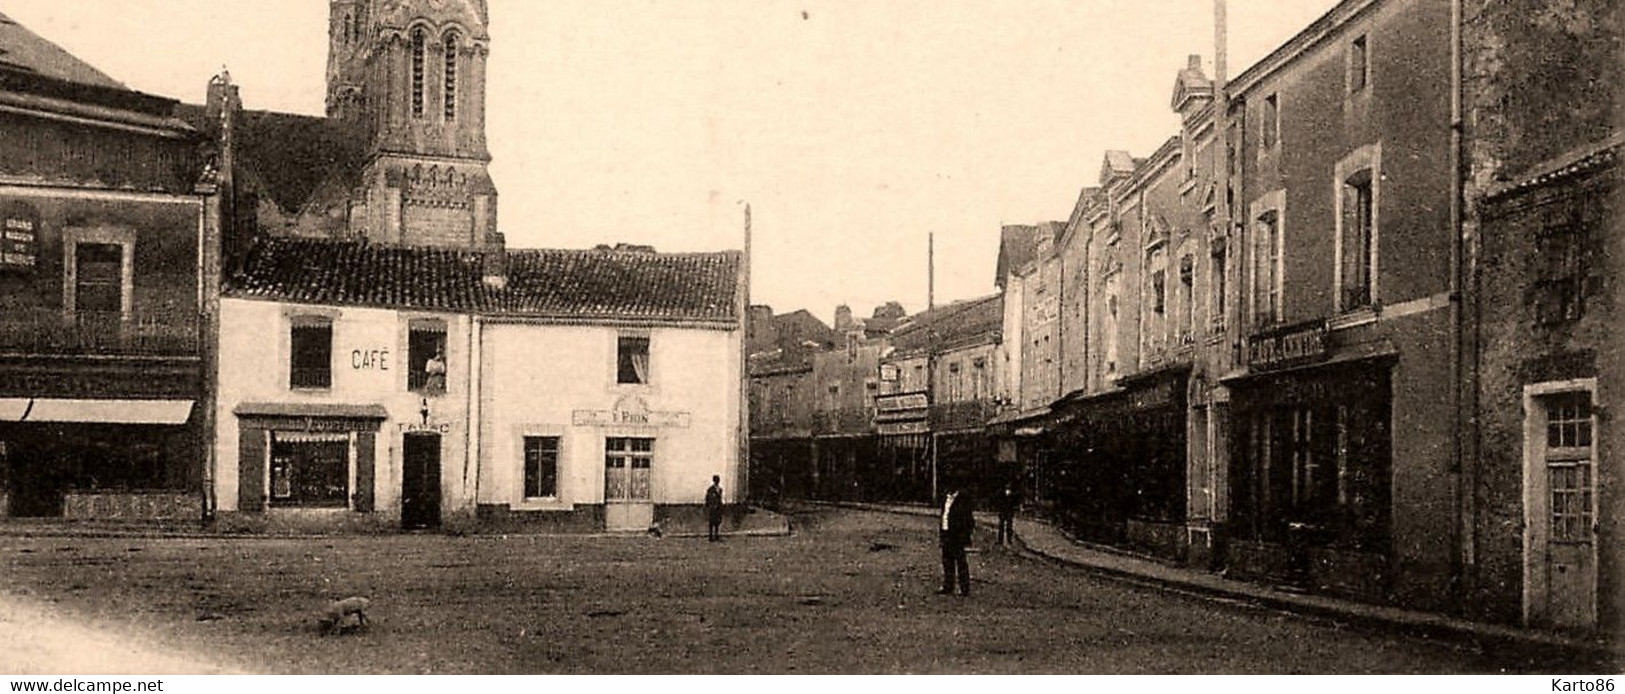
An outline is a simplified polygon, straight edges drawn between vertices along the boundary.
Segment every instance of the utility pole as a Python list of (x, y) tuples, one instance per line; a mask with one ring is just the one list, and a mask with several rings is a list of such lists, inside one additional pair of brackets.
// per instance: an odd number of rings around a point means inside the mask
[[(1213, 83), (1214, 108), (1213, 127), (1215, 136), (1213, 180), (1217, 182), (1215, 220), (1218, 231), (1209, 242), (1226, 244), (1224, 275), (1236, 277), (1236, 281), (1227, 281), (1220, 300), (1223, 304), (1223, 313), (1209, 318), (1224, 321), (1226, 336), (1234, 335), (1239, 328), (1240, 283), (1240, 264), (1245, 255), (1238, 236), (1232, 240), (1231, 191), (1235, 182), (1230, 178), (1232, 164), (1231, 147), (1240, 145), (1230, 142), (1229, 96), (1227, 82), (1227, 0), (1214, 0), (1215, 77)], [(1221, 523), (1225, 520), (1228, 497), (1228, 478), (1228, 465), (1220, 465), (1220, 450), (1228, 450), (1228, 440), (1222, 441), (1218, 432), (1221, 416), (1228, 416), (1228, 410), (1210, 406), (1208, 412), (1207, 476), (1210, 489), (1208, 514), (1210, 523)], [(1209, 350), (1208, 359), (1218, 363), (1220, 373), (1234, 368), (1233, 354), (1227, 338), (1218, 354)], [(1234, 314), (1238, 319), (1230, 320), (1226, 314)]]
[(750, 297), (752, 228), (751, 205), (745, 203), (743, 224), (744, 228), (743, 249), (739, 274), (739, 360), (739, 378), (738, 393), (739, 401), (737, 437), (739, 441), (735, 496), (736, 503), (742, 503), (749, 498), (750, 444), (750, 422), (748, 358), (747, 350)]
[(939, 473), (937, 451), (937, 435), (932, 422), (932, 415), (936, 405), (936, 372), (937, 332), (934, 324), (936, 317), (930, 314), (934, 308), (934, 233), (928, 233), (928, 287), (927, 324), (924, 326), (927, 332), (926, 368), (926, 392), (927, 404), (926, 417), (931, 479), (931, 498), (933, 502), (938, 498), (939, 485)]

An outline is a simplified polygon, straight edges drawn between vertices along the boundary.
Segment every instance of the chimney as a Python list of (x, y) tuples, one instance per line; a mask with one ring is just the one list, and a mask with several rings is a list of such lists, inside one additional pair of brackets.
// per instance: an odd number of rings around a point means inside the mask
[(836, 307), (833, 328), (838, 332), (844, 333), (853, 330), (855, 327), (850, 307), (844, 304)]
[(1200, 54), (1189, 54), (1188, 59), (1187, 68), (1191, 70), (1201, 70), (1202, 64), (1202, 59)]
[(763, 332), (771, 327), (773, 312), (772, 307), (767, 305), (750, 305), (747, 310), (747, 342), (759, 339)]
[(502, 233), (492, 232), (488, 237), (488, 244), (481, 255), (482, 263), (482, 281), (487, 288), (500, 291), (507, 287), (508, 277), (508, 258), (505, 247), (505, 238)]
[(232, 81), (228, 71), (223, 67), (220, 73), (210, 79), (207, 88), (205, 107), (206, 121), (205, 130), (210, 136), (221, 137), (226, 125), (236, 121), (241, 109), (239, 89)]

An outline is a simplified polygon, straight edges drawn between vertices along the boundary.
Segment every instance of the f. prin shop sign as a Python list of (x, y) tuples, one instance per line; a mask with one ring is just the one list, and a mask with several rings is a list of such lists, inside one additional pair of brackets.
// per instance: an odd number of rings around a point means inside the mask
[(1310, 323), (1293, 325), (1250, 336), (1248, 344), (1247, 364), (1251, 369), (1261, 371), (1285, 368), (1318, 361), (1325, 358), (1328, 352), (1328, 333), (1324, 320)]

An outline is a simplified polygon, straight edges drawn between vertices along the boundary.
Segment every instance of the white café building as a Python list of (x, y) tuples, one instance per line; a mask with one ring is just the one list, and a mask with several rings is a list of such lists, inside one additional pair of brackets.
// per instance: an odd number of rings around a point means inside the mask
[(478, 250), (380, 245), (363, 242), (272, 237), (260, 239), (225, 283), (220, 306), (217, 441), (208, 473), (212, 507), (222, 525), (272, 529), (519, 528), (642, 530), (666, 516), (695, 512), (713, 475), (721, 475), (728, 504), (741, 497), (742, 258), (737, 252), (668, 254), (642, 250)]

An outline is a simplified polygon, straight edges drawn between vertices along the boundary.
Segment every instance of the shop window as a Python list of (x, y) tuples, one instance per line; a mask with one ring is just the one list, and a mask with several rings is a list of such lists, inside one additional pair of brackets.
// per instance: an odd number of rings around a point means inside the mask
[(1550, 212), (1536, 239), (1538, 257), (1535, 287), (1535, 309), (1537, 321), (1542, 324), (1555, 324), (1579, 319), (1583, 315), (1586, 266), (1584, 249), (1586, 237), (1585, 230), (1573, 208), (1563, 208)]
[(1373, 304), (1374, 269), (1373, 256), (1374, 236), (1373, 179), (1371, 170), (1360, 170), (1346, 179), (1342, 187), (1339, 252), (1340, 256), (1340, 310), (1346, 311), (1369, 306)]
[(445, 323), (438, 321), (413, 321), (408, 332), (408, 389), (428, 395), (441, 395), (446, 391), (447, 363), (446, 354), (447, 336)]
[(1349, 50), (1349, 59), (1348, 90), (1352, 93), (1364, 90), (1367, 84), (1369, 75), (1369, 66), (1367, 46), (1367, 37), (1363, 35), (1356, 38), (1351, 42)]
[(294, 320), (290, 333), (290, 387), (310, 389), (330, 388), (332, 384), (332, 322), (324, 317), (299, 317)]
[(410, 51), (411, 69), (411, 112), (414, 117), (423, 117), (425, 110), (425, 85), (426, 39), (423, 31), (419, 29), (412, 32)]
[[(1323, 387), (1324, 397), (1330, 398), (1334, 389), (1345, 402), (1304, 404), (1271, 408), (1251, 415), (1244, 464), (1233, 473), (1234, 504), (1239, 526), (1256, 539), (1281, 542), (1297, 542), (1367, 551), (1383, 551), (1387, 548), (1389, 528), (1389, 444), (1385, 426), (1386, 411), (1375, 398), (1353, 394), (1352, 389)], [(1298, 386), (1286, 385), (1287, 393)]]
[(275, 432), (272, 440), (268, 500), (272, 506), (304, 507), (346, 507), (349, 499), (349, 439), (347, 434)]
[(528, 436), (523, 438), (523, 445), (525, 484), (525, 498), (549, 498), (558, 496), (558, 467), (560, 447), (560, 438), (555, 436)]
[(617, 342), (617, 384), (648, 384), (650, 380), (650, 338), (642, 336), (620, 336)]

